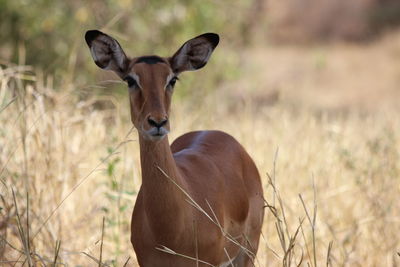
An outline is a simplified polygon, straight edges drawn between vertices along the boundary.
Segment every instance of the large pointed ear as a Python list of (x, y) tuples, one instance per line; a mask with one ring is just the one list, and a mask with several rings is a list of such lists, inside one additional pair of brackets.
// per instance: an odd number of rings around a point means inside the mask
[(119, 43), (113, 38), (97, 30), (91, 30), (86, 32), (85, 39), (90, 49), (90, 51), (96, 65), (103, 69), (107, 70), (111, 70), (117, 73), (121, 77), (127, 70), (129, 64), (129, 60), (122, 49)]
[(191, 71), (199, 69), (205, 66), (209, 59), (213, 51), (219, 42), (219, 38), (218, 34), (212, 33), (205, 33), (194, 38), (184, 43), (180, 49), (170, 58), (170, 63), (173, 71), (177, 74), (184, 71)]

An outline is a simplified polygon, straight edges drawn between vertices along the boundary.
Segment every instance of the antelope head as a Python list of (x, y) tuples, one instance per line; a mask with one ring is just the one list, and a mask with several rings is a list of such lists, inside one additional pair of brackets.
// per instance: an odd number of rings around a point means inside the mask
[(208, 61), (213, 51), (219, 42), (219, 36), (214, 33), (205, 33), (187, 41), (171, 57), (145, 56), (131, 58), (127, 56), (117, 41), (108, 35), (97, 30), (91, 30), (86, 32), (85, 38), (90, 50), (92, 56), (97, 66), (105, 70), (110, 70), (114, 72), (123, 80), (127, 83), (129, 90), (131, 120), (141, 136), (148, 140), (157, 141), (163, 139), (169, 132), (170, 128), (169, 119), (171, 100), (176, 82), (180, 73), (186, 71), (193, 71), (204, 67)]

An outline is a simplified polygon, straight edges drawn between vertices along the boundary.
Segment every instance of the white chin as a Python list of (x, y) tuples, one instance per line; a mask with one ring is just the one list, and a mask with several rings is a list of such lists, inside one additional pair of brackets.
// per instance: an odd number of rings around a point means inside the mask
[(163, 134), (165, 135), (147, 135), (147, 138), (152, 141), (159, 141), (163, 139), (167, 134)]
[(166, 128), (157, 129), (153, 128), (147, 131), (143, 131), (142, 133), (146, 139), (153, 141), (157, 141), (161, 140), (168, 134), (168, 130), (164, 129)]

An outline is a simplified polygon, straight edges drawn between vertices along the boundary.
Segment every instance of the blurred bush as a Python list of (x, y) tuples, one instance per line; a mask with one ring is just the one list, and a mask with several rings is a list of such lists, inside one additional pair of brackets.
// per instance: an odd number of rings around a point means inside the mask
[(270, 29), (272, 39), (280, 41), (319, 41), (340, 40), (363, 41), (379, 35), (392, 27), (400, 25), (400, 1), (396, 0), (289, 0), (281, 1), (275, 0), (267, 1), (267, 11), (269, 15)]
[(371, 31), (374, 33), (380, 32), (400, 25), (400, 0), (375, 0), (375, 4), (370, 11), (369, 16), (369, 22), (371, 26)]

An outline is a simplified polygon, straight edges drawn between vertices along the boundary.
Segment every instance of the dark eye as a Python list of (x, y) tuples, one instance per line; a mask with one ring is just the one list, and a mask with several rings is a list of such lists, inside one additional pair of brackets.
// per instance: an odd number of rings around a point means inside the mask
[(129, 88), (138, 87), (138, 85), (135, 79), (129, 76), (128, 76), (124, 79), (127, 83)]
[(176, 82), (178, 79), (178, 77), (173, 77), (169, 82), (168, 86), (169, 86), (173, 88), (174, 87)]

